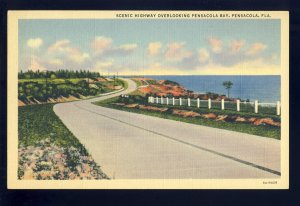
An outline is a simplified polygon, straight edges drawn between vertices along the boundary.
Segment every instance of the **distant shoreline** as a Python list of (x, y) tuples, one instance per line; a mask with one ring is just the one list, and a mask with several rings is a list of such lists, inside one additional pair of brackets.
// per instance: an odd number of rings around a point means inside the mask
[(156, 79), (154, 80), (170, 80), (178, 83), (187, 89), (191, 90), (195, 93), (205, 93), (209, 92), (216, 93), (222, 95), (228, 94), (226, 90), (222, 84), (225, 81), (232, 81), (233, 83), (232, 89), (230, 91), (230, 97), (234, 98), (238, 98), (253, 101), (258, 100), (259, 102), (274, 103), (281, 100), (281, 79), (279, 75), (242, 75), (238, 76), (222, 75), (145, 75), (141, 77)]

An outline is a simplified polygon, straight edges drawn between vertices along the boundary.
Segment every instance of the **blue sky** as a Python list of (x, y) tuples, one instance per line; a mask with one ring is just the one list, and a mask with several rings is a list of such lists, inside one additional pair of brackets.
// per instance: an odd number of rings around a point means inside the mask
[(212, 74), (280, 74), (280, 20), (166, 20), (132, 20), (108, 19), (106, 20), (19, 20), (19, 70), (38, 69), (42, 70), (69, 69), (88, 69), (105, 73), (111, 73), (118, 72), (125, 75), (130, 74)]

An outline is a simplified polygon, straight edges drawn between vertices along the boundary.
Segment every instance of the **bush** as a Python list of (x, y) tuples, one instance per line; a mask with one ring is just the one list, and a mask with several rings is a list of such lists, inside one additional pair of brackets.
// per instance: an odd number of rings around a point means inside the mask
[(147, 98), (140, 95), (131, 95), (127, 97), (124, 97), (120, 96), (119, 98), (119, 102), (120, 102), (128, 104), (136, 103), (143, 104), (147, 103)]
[[(79, 80), (79, 82), (77, 78), (74, 84), (70, 79), (65, 80), (59, 79), (62, 81), (55, 81), (58, 79), (54, 79), (56, 80), (46, 82), (44, 81), (24, 81), (18, 83), (18, 98), (26, 103), (26, 97), (30, 96), (31, 99), (35, 99), (39, 101), (45, 102), (49, 98), (57, 98), (61, 96), (67, 97), (70, 95), (76, 96), (78, 98), (80, 97), (79, 94), (86, 96), (94, 96), (100, 93), (104, 93), (114, 91), (112, 88), (112, 82), (96, 82), (97, 87), (91, 89), (90, 86), (85, 80)], [(124, 85), (123, 81), (119, 80), (116, 80), (116, 85)]]
[(180, 84), (174, 81), (168, 80), (167, 80), (163, 82), (165, 83), (163, 84), (167, 84), (175, 86), (180, 86)]

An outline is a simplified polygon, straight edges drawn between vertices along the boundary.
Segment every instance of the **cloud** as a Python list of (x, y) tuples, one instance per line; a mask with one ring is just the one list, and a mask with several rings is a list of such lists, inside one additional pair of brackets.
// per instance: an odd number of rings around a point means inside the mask
[(70, 41), (65, 39), (66, 40), (60, 40), (48, 47), (48, 53), (55, 56), (61, 56), (61, 58), (66, 58), (66, 59), (75, 63), (81, 64), (85, 62), (86, 60), (90, 59), (90, 55), (88, 53), (84, 52), (83, 53), (80, 49), (73, 46), (72, 46)]
[(135, 51), (138, 47), (138, 45), (133, 43), (131, 44), (124, 44), (118, 47), (113, 47), (109, 49), (104, 53), (107, 55), (114, 55), (118, 54), (127, 55)]
[(30, 70), (35, 71), (39, 70), (40, 71), (44, 71), (48, 69), (46, 68), (44, 68), (46, 67), (42, 65), (40, 59), (37, 59), (39, 58), (33, 55), (31, 55), (30, 61), (29, 65), (27, 69)]
[(148, 53), (150, 56), (154, 56), (158, 54), (159, 53), (162, 46), (163, 45), (159, 42), (150, 42), (148, 45)]
[(43, 44), (43, 40), (40, 38), (37, 38), (33, 39), (29, 39), (27, 42), (27, 46), (33, 49), (37, 49), (38, 48)]
[[(256, 58), (255, 54), (257, 54), (261, 52), (267, 47), (265, 44), (259, 43), (255, 43), (251, 45), (246, 47), (246, 41), (242, 39), (235, 39), (237, 40), (232, 40), (230, 43), (222, 45), (222, 50), (219, 51), (221, 52), (215, 53), (217, 52), (212, 52), (210, 56), (211, 62), (225, 66), (232, 66), (244, 61), (252, 60)], [(217, 45), (219, 44), (217, 43), (213, 43)], [(222, 40), (218, 40), (221, 41), (222, 43)]]
[(63, 65), (63, 61), (61, 59), (55, 58), (56, 59), (51, 59), (47, 62), (50, 64), (59, 66)]
[(137, 44), (123, 44), (125, 45), (121, 45), (119, 48), (120, 50), (125, 51), (132, 51), (136, 49), (137, 48)]
[(72, 49), (69, 53), (69, 59), (76, 63), (80, 63), (80, 64), (84, 62), (90, 58), (90, 55), (87, 53), (82, 53), (80, 50), (76, 49)]
[(110, 68), (113, 66), (114, 60), (112, 59), (108, 59), (110, 60), (97, 61), (94, 65), (93, 70), (100, 71), (112, 69)]
[(222, 50), (223, 43), (222, 40), (221, 40), (217, 38), (211, 37), (209, 38), (208, 39), (208, 43), (209, 43), (211, 47), (213, 52), (216, 53), (220, 53)]
[(151, 69), (162, 69), (162, 66), (160, 62), (155, 62), (148, 65), (150, 66), (147, 66)]
[(110, 48), (113, 41), (112, 39), (107, 37), (102, 36), (98, 36), (92, 41), (91, 46), (92, 48), (96, 54), (100, 54), (104, 52), (104, 51), (109, 49)]
[(70, 42), (70, 41), (66, 39), (64, 40), (60, 40), (56, 42), (50, 46), (48, 47), (48, 51), (49, 53), (54, 52), (63, 52), (65, 51), (68, 46), (69, 48)]
[(184, 49), (185, 43), (181, 42), (175, 42), (167, 45), (167, 50), (165, 54), (165, 56), (167, 60), (176, 61), (180, 61), (184, 59), (192, 56), (192, 52), (188, 51)]
[(252, 44), (248, 50), (247, 50), (245, 54), (248, 55), (254, 55), (259, 53), (266, 49), (267, 47), (265, 44), (261, 43), (256, 43)]
[(205, 63), (209, 61), (210, 57), (210, 55), (207, 49), (203, 48), (199, 50), (199, 62), (201, 63)]
[(275, 64), (271, 63), (266, 59), (262, 58), (255, 58), (257, 59), (245, 60), (230, 66), (224, 66), (224, 65), (212, 62), (203, 66), (197, 68), (197, 69), (193, 72), (197, 74), (210, 75), (215, 75), (213, 74), (221, 75), (219, 74), (226, 75), (279, 75), (281, 70), (279, 64)]
[(241, 49), (245, 44), (245, 40), (233, 40), (230, 45), (230, 50), (232, 53), (236, 53), (240, 51)]
[(125, 55), (129, 54), (136, 50), (138, 46), (137, 44), (133, 43), (124, 44), (117, 47), (115, 46), (113, 46), (113, 41), (111, 38), (102, 36), (98, 36), (92, 41), (91, 46), (94, 52), (94, 55), (101, 55), (105, 56), (112, 55), (119, 55), (117, 54)]

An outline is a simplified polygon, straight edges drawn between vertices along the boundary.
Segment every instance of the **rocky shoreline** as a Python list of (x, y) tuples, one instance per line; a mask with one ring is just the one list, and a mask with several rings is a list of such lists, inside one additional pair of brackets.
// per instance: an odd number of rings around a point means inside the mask
[(109, 177), (105, 174), (103, 172), (90, 155), (86, 154), (78, 149), (74, 147), (65, 148), (54, 144), (48, 138), (39, 142), (34, 146), (28, 146), (20, 145), (18, 150), (19, 158), (18, 178), (22, 180), (76, 180), (74, 179), (86, 180), (109, 179)]

